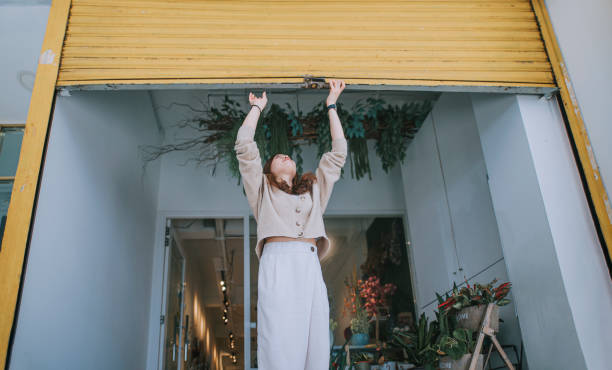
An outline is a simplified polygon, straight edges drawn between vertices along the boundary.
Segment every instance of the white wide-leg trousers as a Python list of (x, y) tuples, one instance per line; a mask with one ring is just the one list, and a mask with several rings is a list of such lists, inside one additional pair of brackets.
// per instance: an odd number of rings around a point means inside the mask
[(265, 243), (260, 260), (258, 275), (257, 323), (257, 361), (259, 370), (325, 370), (329, 369), (330, 353), (329, 320), (329, 306), (326, 286), (323, 278), (316, 247), (303, 241)]

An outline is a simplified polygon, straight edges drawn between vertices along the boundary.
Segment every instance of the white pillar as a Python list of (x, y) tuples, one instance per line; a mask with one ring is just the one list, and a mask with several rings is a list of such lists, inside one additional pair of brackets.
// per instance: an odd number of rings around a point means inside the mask
[(490, 189), (509, 275), (511, 279), (526, 352), (530, 368), (603, 369), (608, 365), (606, 357), (612, 344), (609, 334), (612, 330), (612, 289), (601, 250), (557, 102), (535, 96), (472, 94), (472, 102), (489, 177)]

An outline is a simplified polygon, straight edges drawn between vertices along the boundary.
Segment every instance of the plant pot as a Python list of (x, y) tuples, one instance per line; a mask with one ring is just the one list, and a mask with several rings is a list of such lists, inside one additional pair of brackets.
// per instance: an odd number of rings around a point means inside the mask
[[(439, 364), (439, 369), (442, 370), (450, 369), (451, 370), (468, 370), (471, 360), (472, 354), (470, 353), (462, 356), (460, 359), (456, 360), (453, 359), (449, 356), (445, 356), (440, 359)], [(479, 354), (475, 370), (483, 370), (484, 356), (483, 354)]]
[(415, 369), (415, 365), (411, 363), (405, 362), (399, 362), (397, 365), (397, 370), (408, 370)]
[(371, 370), (371, 365), (369, 361), (361, 361), (355, 363), (355, 370)]
[(354, 333), (351, 338), (351, 343), (354, 345), (365, 345), (369, 343), (369, 334), (367, 333)]
[[(485, 312), (488, 304), (483, 304), (481, 305), (465, 307), (456, 314), (457, 326), (459, 328), (463, 328), (471, 330), (474, 332), (478, 332)], [(490, 326), (495, 332), (499, 332), (499, 306), (494, 304), (491, 314), (491, 321)]]

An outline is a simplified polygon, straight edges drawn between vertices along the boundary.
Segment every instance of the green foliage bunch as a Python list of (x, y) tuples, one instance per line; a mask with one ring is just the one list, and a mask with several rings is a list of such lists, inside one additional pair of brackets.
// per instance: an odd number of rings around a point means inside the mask
[(399, 330), (394, 330), (393, 335), (393, 343), (400, 346), (404, 351), (407, 356), (408, 361), (418, 366), (424, 366), (426, 370), (435, 370), (439, 361), (439, 357), (437, 341), (440, 334), (440, 328), (438, 322), (434, 320), (431, 324), (423, 312), (420, 317), (416, 328), (416, 332), (406, 332)]

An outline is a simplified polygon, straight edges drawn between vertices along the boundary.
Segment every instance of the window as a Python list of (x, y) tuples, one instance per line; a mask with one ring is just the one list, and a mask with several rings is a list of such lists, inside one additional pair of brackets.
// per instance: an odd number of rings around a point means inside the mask
[(23, 136), (25, 128), (25, 124), (0, 124), (0, 241), (3, 238), (7, 215), (13, 186), (17, 169)]

